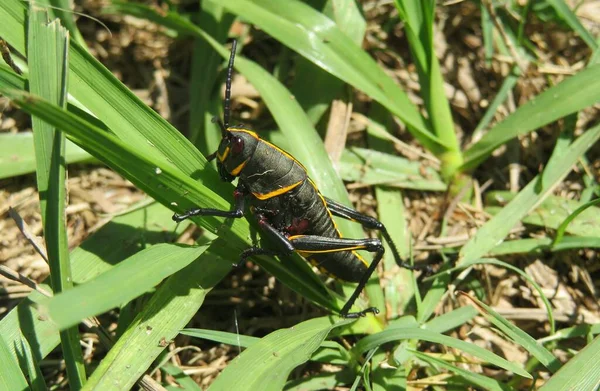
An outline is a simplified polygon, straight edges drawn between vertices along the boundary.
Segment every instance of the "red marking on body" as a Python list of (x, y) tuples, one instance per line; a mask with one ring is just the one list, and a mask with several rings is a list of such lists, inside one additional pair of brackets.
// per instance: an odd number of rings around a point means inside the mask
[(288, 232), (290, 236), (303, 234), (305, 232), (309, 229), (309, 221), (306, 219), (302, 219), (294, 218), (291, 225), (287, 227), (286, 231)]

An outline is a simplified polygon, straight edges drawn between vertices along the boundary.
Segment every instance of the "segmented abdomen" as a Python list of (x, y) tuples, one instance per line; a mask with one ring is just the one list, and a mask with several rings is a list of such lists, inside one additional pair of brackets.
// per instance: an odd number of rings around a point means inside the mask
[[(326, 202), (312, 183), (307, 179), (302, 185), (300, 185), (294, 195), (297, 200), (297, 204), (302, 210), (298, 218), (309, 220), (309, 228), (302, 234), (320, 236), (330, 238), (342, 238), (329, 211), (326, 206)], [(303, 253), (306, 259), (323, 273), (342, 280), (350, 282), (358, 282), (367, 269), (367, 266), (363, 259), (354, 251), (331, 251), (333, 252), (315, 253)]]

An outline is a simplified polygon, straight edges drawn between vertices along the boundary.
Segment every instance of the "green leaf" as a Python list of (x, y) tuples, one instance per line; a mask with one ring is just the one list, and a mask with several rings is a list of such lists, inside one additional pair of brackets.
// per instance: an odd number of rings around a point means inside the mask
[[(97, 60), (72, 40), (69, 49), (69, 93), (81, 108), (91, 113), (122, 141), (136, 148), (140, 154), (157, 163), (174, 165), (187, 176), (192, 177), (219, 194), (231, 194), (233, 187), (222, 182), (215, 170), (206, 169), (206, 160), (185, 137), (157, 113), (146, 105)], [(3, 22), (0, 26), (0, 35), (16, 50), (21, 53), (26, 53), (24, 42), (25, 32), (22, 26), (26, 26), (27, 6), (19, 0), (5, 0), (0, 2), (0, 9), (3, 15)]]
[[(80, 145), (97, 158), (104, 162), (129, 179), (137, 186), (165, 205), (177, 205), (179, 211), (195, 206), (219, 208), (227, 210), (230, 205), (210, 189), (197, 182), (161, 159), (153, 160), (148, 156), (144, 155), (137, 146), (125, 142), (77, 116), (58, 108), (39, 98), (13, 90), (8, 90), (0, 86), (0, 91), (11, 98), (25, 110), (49, 123), (58, 126), (70, 136), (71, 140)], [(210, 232), (220, 234), (230, 238), (232, 242), (232, 247), (237, 247), (240, 251), (247, 247), (239, 238), (247, 238), (249, 234), (247, 222), (239, 219), (232, 222), (231, 227), (223, 226), (222, 219), (211, 217), (206, 217), (197, 220)]]
[(0, 389), (5, 390), (28, 390), (29, 386), (22, 371), (7, 345), (5, 340), (0, 335), (0, 360), (3, 364), (0, 368)]
[(600, 125), (588, 130), (572, 143), (564, 153), (550, 160), (542, 174), (537, 176), (506, 206), (495, 216), (481, 227), (473, 238), (463, 246), (460, 252), (460, 257), (457, 263), (467, 262), (479, 258), (490, 251), (503, 240), (512, 228), (537, 205), (547, 197), (553, 189), (555, 185), (565, 177), (577, 161), (600, 137)]
[[(589, 203), (582, 203), (576, 200), (571, 200), (556, 196), (549, 196), (534, 210), (527, 216), (522, 221), (527, 224), (531, 224), (557, 230), (556, 237), (560, 239), (567, 232), (573, 235), (588, 237), (600, 237), (600, 208), (592, 206), (600, 202), (598, 199), (590, 201)], [(486, 198), (489, 204), (504, 204), (513, 199), (515, 195), (507, 191), (495, 191), (487, 194)], [(492, 207), (484, 209), (489, 213), (496, 214), (501, 208)]]
[(443, 333), (449, 331), (466, 323), (472, 319), (477, 315), (477, 310), (472, 306), (468, 305), (466, 306), (460, 307), (449, 312), (443, 314), (432, 319), (423, 325), (423, 328), (434, 332)]
[[(511, 390), (511, 388), (491, 378), (463, 368), (452, 365), (445, 361), (423, 353), (413, 350), (412, 353), (419, 359), (426, 362), (430, 365), (436, 367), (440, 367), (456, 374), (462, 377), (472, 384), (487, 390), (498, 391), (502, 391)], [(453, 384), (450, 380), (448, 384)]]
[(576, 75), (566, 79), (559, 84), (547, 90), (520, 107), (516, 111), (494, 127), (477, 142), (465, 151), (463, 169), (473, 169), (484, 160), (498, 147), (515, 137), (526, 134), (549, 123), (594, 104), (600, 102), (600, 64), (586, 69)]
[(597, 51), (599, 47), (598, 43), (594, 37), (590, 33), (581, 23), (579, 19), (575, 13), (571, 10), (564, 0), (546, 0), (546, 2), (552, 6), (560, 17), (571, 27), (592, 50)]
[(187, 335), (192, 337), (199, 338), (221, 343), (228, 344), (232, 346), (235, 346), (247, 348), (260, 341), (260, 338), (216, 330), (200, 329), (183, 329), (179, 334)]
[(332, 317), (323, 317), (306, 321), (287, 329), (280, 329), (264, 337), (258, 342), (254, 344), (233, 360), (223, 371), (210, 387), (209, 391), (230, 390), (242, 391), (251, 390), (278, 391), (282, 389), (289, 374), (296, 367), (310, 359), (311, 355), (316, 351), (332, 329), (351, 322), (347, 320), (335, 322)]
[(572, 327), (565, 328), (558, 331), (552, 335), (542, 338), (538, 339), (538, 342), (545, 343), (551, 341), (561, 340), (573, 338), (592, 336), (600, 333), (600, 323), (591, 325), (589, 324), (582, 324)]
[[(0, 179), (31, 173), (35, 171), (35, 157), (33, 145), (33, 132), (20, 132), (15, 134), (9, 133), (0, 134)], [(67, 140), (65, 152), (66, 161), (68, 164), (79, 162), (89, 161), (92, 157), (81, 148)]]
[[(44, 234), (53, 289), (56, 293), (70, 290), (73, 285), (69, 257), (68, 239), (66, 228), (66, 185), (65, 134), (37, 118), (33, 118), (32, 123), (36, 161), (36, 174)], [(49, 23), (46, 11), (36, 10), (33, 5), (30, 10), (28, 24), (28, 42), (29, 88), (32, 93), (40, 96), (61, 107), (66, 107), (68, 70), (68, 33), (60, 24), (58, 20)], [(77, 327), (61, 330), (61, 346), (65, 361), (70, 386), (74, 390), (79, 390), (85, 382), (86, 376), (82, 353), (79, 341), (80, 337)]]
[[(581, 205), (566, 218), (560, 225), (557, 230), (556, 236), (552, 246), (555, 246), (561, 242), (565, 232), (570, 224), (574, 220), (585, 211), (597, 204), (600, 204), (600, 199), (596, 199), (585, 203)], [(594, 236), (600, 236), (600, 221), (594, 221), (593, 222), (597, 223), (599, 227), (599, 235)], [(599, 212), (600, 212), (600, 208), (594, 208)]]
[(600, 383), (600, 337), (596, 337), (593, 342), (588, 345), (577, 354), (546, 382), (539, 390), (542, 391), (567, 390), (588, 391), (593, 391), (597, 390)]
[(591, 248), (600, 248), (600, 237), (569, 237), (571, 236), (562, 238), (561, 242), (555, 245), (553, 243), (553, 239), (549, 238), (543, 238), (512, 240), (503, 242), (489, 251), (487, 255), (492, 256), (521, 253), (539, 253), (547, 251), (551, 251), (554, 252), (574, 249)]
[[(176, 244), (163, 243), (151, 247), (137, 253), (106, 272), (76, 287), (39, 303), (41, 311), (47, 311), (48, 315), (56, 324), (60, 330), (77, 324), (84, 318), (97, 315), (128, 302), (146, 292), (158, 284), (164, 279), (182, 269), (197, 259), (207, 249), (208, 245), (190, 247)], [(127, 280), (127, 284), (114, 285)]]
[(447, 148), (442, 151), (431, 150), (441, 159), (441, 172), (443, 177), (448, 180), (452, 178), (463, 161), (462, 155), (454, 129), (454, 124), (448, 100), (446, 96), (443, 77), (434, 46), (434, 23), (435, 1), (430, 1), (394, 0), (401, 20), (404, 24), (404, 29), (413, 61), (419, 76), (420, 94), (428, 114), (428, 121), (433, 132)]
[(427, 191), (446, 191), (446, 184), (442, 181), (438, 172), (431, 168), (423, 166), (420, 162), (413, 161), (394, 155), (363, 148), (354, 147), (344, 150), (339, 167), (340, 175), (344, 180), (366, 185), (378, 185)]
[(504, 318), (490, 307), (477, 299), (463, 292), (459, 292), (459, 295), (470, 300), (478, 308), (480, 313), (491, 323), (494, 325), (521, 347), (533, 355), (540, 363), (553, 372), (557, 371), (561, 365), (560, 361), (549, 351), (543, 347), (541, 343), (539, 343), (525, 332), (514, 325)]
[(159, 286), (143, 309), (136, 317), (129, 327), (117, 341), (87, 381), (84, 390), (105, 390), (114, 389), (117, 384), (119, 389), (129, 389), (133, 387), (138, 378), (143, 375), (169, 343), (190, 320), (198, 310), (207, 294), (231, 269), (230, 264), (214, 253), (229, 245), (220, 238), (213, 242), (209, 249), (201, 255), (199, 259), (170, 277)]
[(413, 339), (417, 339), (440, 344), (449, 347), (455, 348), (479, 358), (489, 363), (519, 375), (523, 377), (531, 379), (531, 375), (517, 365), (502, 358), (487, 350), (475, 345), (428, 330), (417, 328), (409, 328), (399, 327), (397, 328), (391, 328), (375, 334), (366, 337), (362, 339), (352, 348), (351, 353), (358, 355), (389, 342)]
[(296, 0), (288, 0), (285, 7), (281, 7), (277, 0), (227, 0), (218, 2), (231, 11), (263, 29), (269, 34), (328, 72), (359, 89), (380, 103), (406, 123), (414, 136), (430, 150), (439, 151), (443, 149), (443, 142), (430, 132), (423, 118), (404, 92), (397, 85), (377, 64), (373, 59), (336, 26), (334, 22), (308, 5)]
[[(83, 242), (81, 246), (73, 250), (70, 255), (73, 279), (77, 283), (83, 283), (100, 274), (104, 273), (129, 256), (139, 251), (145, 246), (149, 246), (173, 239), (188, 226), (182, 224), (170, 235), (166, 229), (165, 222), (170, 221), (171, 211), (158, 203), (148, 206), (128, 212), (114, 218)], [(40, 361), (59, 344), (59, 333), (55, 324), (42, 317), (37, 308), (37, 303), (46, 297), (37, 292), (32, 292), (23, 300), (0, 321), (0, 333), (10, 346), (15, 361), (19, 357), (27, 357), (27, 352), (23, 350), (20, 340), (22, 333), (32, 347), (32, 353), (34, 361)], [(42, 288), (51, 291), (49, 287), (44, 284)]]

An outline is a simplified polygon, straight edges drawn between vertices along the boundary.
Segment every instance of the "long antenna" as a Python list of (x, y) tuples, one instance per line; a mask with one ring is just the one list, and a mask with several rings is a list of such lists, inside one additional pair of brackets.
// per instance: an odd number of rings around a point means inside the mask
[(229, 128), (230, 113), (231, 109), (230, 107), (231, 95), (231, 88), (233, 68), (236, 49), (237, 44), (237, 40), (233, 40), (231, 50), (228, 67), (227, 69), (226, 86), (224, 105), (224, 128), (227, 129)]

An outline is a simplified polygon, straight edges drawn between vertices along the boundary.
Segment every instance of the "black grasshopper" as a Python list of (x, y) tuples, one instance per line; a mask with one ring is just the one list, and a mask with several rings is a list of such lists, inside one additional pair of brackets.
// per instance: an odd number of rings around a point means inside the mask
[[(359, 283), (339, 314), (345, 317), (360, 317), (369, 312), (378, 313), (378, 309), (374, 307), (355, 313), (348, 312), (384, 255), (384, 247), (379, 239), (354, 239), (342, 238), (332, 217), (337, 216), (358, 222), (365, 228), (379, 230), (389, 244), (396, 262), (402, 267), (413, 269), (413, 267), (402, 262), (397, 249), (382, 223), (321, 195), (316, 186), (308, 176), (304, 167), (291, 155), (274, 145), (260, 138), (256, 133), (239, 126), (229, 126), (231, 83), (236, 46), (233, 42), (227, 73), (223, 123), (219, 123), (222, 135), (222, 139), (217, 151), (208, 157), (209, 162), (216, 157), (219, 174), (224, 181), (231, 182), (238, 176), (238, 185), (234, 192), (235, 203), (233, 209), (228, 211), (198, 207), (172, 217), (177, 222), (193, 216), (217, 216), (235, 218), (243, 218), (246, 200), (250, 202), (250, 209), (263, 233), (277, 246), (278, 251), (254, 246), (241, 253), (240, 264), (253, 255), (285, 255), (296, 251), (324, 273), (340, 280)], [(375, 256), (370, 266), (355, 250), (375, 251)]]

